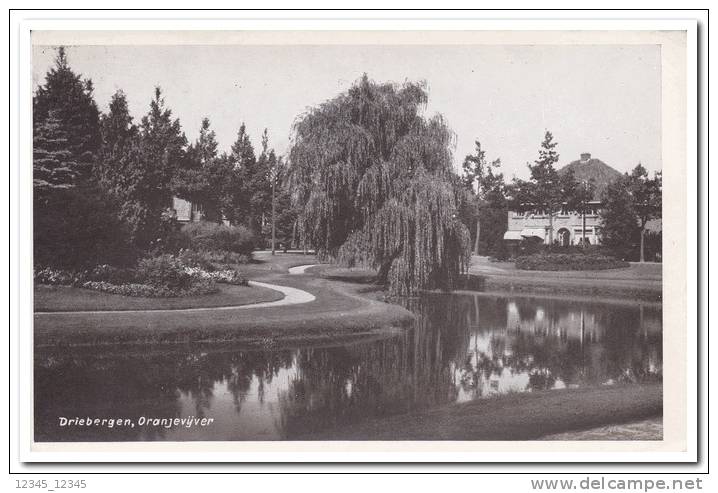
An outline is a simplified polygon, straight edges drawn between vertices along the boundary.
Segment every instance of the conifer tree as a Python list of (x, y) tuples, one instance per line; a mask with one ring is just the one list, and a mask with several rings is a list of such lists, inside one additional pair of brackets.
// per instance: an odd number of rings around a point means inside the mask
[(209, 118), (204, 118), (201, 125), (199, 137), (195, 143), (188, 148), (184, 162), (184, 168), (178, 170), (174, 183), (174, 189), (179, 196), (199, 205), (206, 221), (221, 222), (228, 215), (226, 194), (231, 193), (230, 187), (232, 176), (231, 165), (226, 155), (218, 156), (218, 145), (215, 132), (211, 128)]
[(129, 113), (126, 97), (123, 91), (119, 90), (112, 96), (109, 106), (109, 113), (101, 116), (101, 129), (102, 143), (100, 151), (100, 158), (96, 170), (98, 180), (104, 188), (114, 193), (128, 192), (137, 188), (137, 169), (133, 169), (137, 163), (131, 162), (128, 158), (138, 143), (138, 129)]
[(625, 175), (608, 184), (603, 193), (602, 201), (603, 205), (600, 212), (601, 224), (600, 233), (602, 245), (612, 250), (621, 258), (629, 258), (639, 242), (639, 230), (636, 218), (637, 214), (634, 208), (634, 203), (628, 188), (628, 177)]
[(513, 210), (524, 211), (531, 210), (548, 217), (549, 223), (549, 244), (553, 244), (554, 234), (554, 229), (553, 225), (554, 217), (571, 198), (574, 194), (577, 185), (572, 172), (558, 173), (555, 165), (559, 159), (559, 155), (556, 150), (557, 144), (554, 140), (551, 132), (546, 132), (539, 151), (539, 157), (533, 165), (529, 164), (530, 176), (529, 181), (515, 179), (512, 188)]
[(55, 116), (56, 112), (52, 111), (46, 118), (35, 125), (33, 135), (33, 177), (35, 193), (47, 193), (53, 189), (73, 187), (77, 180), (78, 167), (69, 148), (69, 142), (67, 133), (63, 128), (60, 120)]
[(109, 112), (101, 117), (102, 144), (97, 171), (99, 185), (117, 205), (118, 216), (125, 222), (131, 244), (139, 248), (144, 248), (157, 236), (157, 232), (152, 230), (159, 222), (159, 212), (151, 210), (151, 205), (146, 201), (146, 197), (151, 196), (153, 191), (149, 166), (143, 155), (138, 127), (134, 124), (128, 108), (126, 97), (119, 89), (112, 97), (109, 106)]
[(71, 172), (65, 174), (65, 178), (73, 181), (67, 186), (83, 184), (91, 178), (93, 167), (96, 162), (100, 146), (99, 110), (94, 100), (92, 80), (84, 80), (70, 68), (65, 48), (59, 46), (54, 67), (47, 72), (44, 84), (38, 87), (33, 98), (33, 116), (34, 128), (42, 127), (48, 118), (54, 119), (53, 125), (58, 125), (67, 140), (66, 150), (69, 154), (66, 162), (72, 166)]
[(148, 204), (153, 212), (160, 211), (171, 206), (171, 201), (173, 192), (171, 184), (174, 175), (184, 158), (187, 142), (178, 119), (173, 119), (171, 110), (167, 108), (160, 87), (156, 87), (154, 97), (150, 103), (150, 111), (142, 118), (140, 129), (142, 155), (148, 174), (148, 195), (142, 198), (144, 202)]
[(256, 158), (253, 146), (246, 131), (246, 125), (242, 123), (238, 132), (236, 140), (231, 147), (231, 151), (228, 157), (229, 163), (232, 170), (231, 191), (227, 199), (229, 203), (227, 218), (234, 224), (242, 224), (252, 228), (253, 224), (252, 202), (253, 194), (251, 184), (256, 165)]

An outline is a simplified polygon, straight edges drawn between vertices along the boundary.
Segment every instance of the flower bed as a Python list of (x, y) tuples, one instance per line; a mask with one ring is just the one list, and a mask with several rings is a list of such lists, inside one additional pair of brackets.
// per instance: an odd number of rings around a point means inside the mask
[(208, 280), (219, 283), (248, 286), (248, 281), (244, 278), (235, 270), (231, 269), (212, 271), (206, 271), (199, 268), (188, 267), (186, 271), (192, 275)]
[(619, 268), (624, 268), (630, 266), (627, 262), (603, 255), (597, 254), (535, 254), (533, 255), (523, 256), (518, 258), (515, 263), (516, 268), (522, 270), (549, 271), (559, 271), (578, 270), (582, 271), (614, 269)]
[(180, 297), (202, 295), (215, 293), (219, 291), (215, 283), (210, 280), (201, 280), (183, 289), (169, 288), (165, 286), (157, 286), (146, 284), (132, 283), (115, 285), (108, 282), (98, 281), (88, 281), (79, 286), (85, 289), (88, 289), (126, 296), (139, 297), (161, 298), (166, 297)]
[(247, 286), (249, 282), (235, 270), (230, 268), (216, 269), (216, 266), (202, 261), (191, 261), (191, 257), (184, 257), (165, 254), (160, 256), (142, 259), (134, 269), (121, 269), (106, 265), (100, 265), (90, 270), (80, 272), (46, 268), (35, 271), (34, 280), (38, 284), (71, 286), (127, 296), (142, 297), (182, 297), (209, 294), (219, 292), (216, 283)]

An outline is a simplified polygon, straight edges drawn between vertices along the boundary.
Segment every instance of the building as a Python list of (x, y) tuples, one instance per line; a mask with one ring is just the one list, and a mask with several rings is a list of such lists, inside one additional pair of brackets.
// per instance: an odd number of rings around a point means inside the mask
[(199, 206), (188, 201), (175, 196), (172, 202), (172, 209), (177, 221), (183, 224), (191, 222), (198, 222), (202, 220), (202, 213)]
[[(176, 220), (181, 224), (185, 224), (193, 222), (199, 222), (206, 218), (205, 217), (202, 208), (197, 204), (178, 197), (174, 196), (172, 200), (172, 211)], [(227, 226), (231, 225), (230, 221), (225, 218), (223, 218), (221, 223)]]
[[(609, 183), (621, 176), (618, 171), (596, 158), (592, 158), (590, 153), (582, 153), (579, 160), (572, 162), (560, 169), (558, 173), (564, 173), (572, 169), (577, 182), (592, 181), (595, 187), (594, 199), (589, 204), (589, 209), (585, 216), (565, 208), (554, 215), (553, 222), (554, 240), (564, 246), (580, 244), (581, 238), (585, 236), (587, 244), (600, 244), (600, 214), (601, 203), (599, 199)], [(524, 239), (534, 238), (548, 244), (550, 240), (548, 215), (542, 209), (526, 212), (508, 211), (508, 227), (503, 239), (511, 243), (516, 243)]]

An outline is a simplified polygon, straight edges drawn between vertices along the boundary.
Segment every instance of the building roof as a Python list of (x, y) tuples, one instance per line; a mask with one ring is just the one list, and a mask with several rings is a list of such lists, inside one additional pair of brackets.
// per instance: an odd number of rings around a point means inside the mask
[(564, 173), (568, 170), (573, 170), (576, 181), (593, 181), (596, 188), (594, 199), (599, 200), (608, 184), (620, 177), (621, 173), (599, 159), (594, 158), (588, 153), (583, 153), (580, 159), (571, 162), (557, 171)]

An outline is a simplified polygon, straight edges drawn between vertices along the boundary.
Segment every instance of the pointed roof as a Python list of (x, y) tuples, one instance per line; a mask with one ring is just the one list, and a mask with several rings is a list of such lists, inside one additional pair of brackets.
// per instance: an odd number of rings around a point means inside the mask
[(619, 172), (599, 159), (591, 157), (590, 153), (582, 153), (580, 159), (571, 162), (557, 171), (564, 173), (568, 170), (572, 170), (577, 181), (593, 181), (596, 188), (594, 199), (599, 200), (609, 183), (610, 183), (623, 175)]

